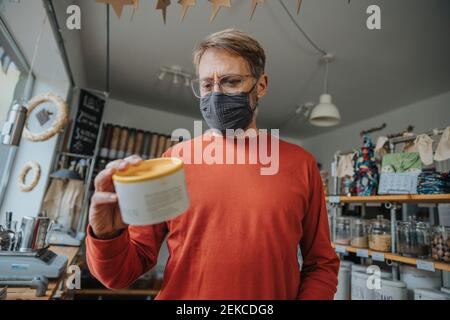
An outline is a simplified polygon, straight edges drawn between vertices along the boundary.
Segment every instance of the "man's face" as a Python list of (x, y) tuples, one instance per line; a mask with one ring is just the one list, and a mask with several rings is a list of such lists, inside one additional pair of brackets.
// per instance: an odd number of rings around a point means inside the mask
[[(243, 76), (252, 75), (250, 68), (246, 60), (240, 56), (231, 54), (225, 50), (210, 48), (205, 51), (199, 63), (199, 77), (201, 80), (206, 79), (214, 80), (216, 82), (213, 90), (220, 93), (220, 89), (217, 83), (219, 78), (225, 75), (241, 75)], [(253, 77), (246, 77), (241, 92), (249, 92), (257, 82), (255, 89), (250, 95), (250, 103), (253, 109), (258, 99), (265, 95), (267, 88), (267, 75), (263, 74), (258, 80)]]

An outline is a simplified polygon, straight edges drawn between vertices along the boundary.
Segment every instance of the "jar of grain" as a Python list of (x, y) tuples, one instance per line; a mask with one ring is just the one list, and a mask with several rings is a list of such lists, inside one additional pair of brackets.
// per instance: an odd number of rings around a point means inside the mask
[(391, 232), (390, 221), (383, 218), (383, 215), (378, 215), (377, 218), (371, 221), (369, 231), (369, 248), (376, 251), (387, 252), (391, 251)]
[(367, 248), (368, 246), (368, 239), (369, 223), (364, 219), (354, 218), (356, 219), (352, 219), (351, 224), (351, 240), (350, 245), (359, 248)]

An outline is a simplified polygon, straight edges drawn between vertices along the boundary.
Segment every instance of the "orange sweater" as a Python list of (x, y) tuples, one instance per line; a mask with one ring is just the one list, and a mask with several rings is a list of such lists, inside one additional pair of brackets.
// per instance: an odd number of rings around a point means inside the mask
[[(115, 289), (127, 287), (155, 265), (162, 242), (166, 237), (170, 256), (165, 269), (163, 286), (156, 299), (332, 299), (336, 290), (339, 260), (331, 246), (326, 207), (321, 179), (315, 161), (311, 155), (298, 146), (279, 140), (279, 172), (275, 175), (260, 175), (260, 165), (250, 164), (184, 164), (190, 204), (190, 208), (186, 213), (170, 221), (152, 226), (131, 226), (116, 238), (108, 240), (95, 239), (89, 226), (87, 240), (87, 261), (92, 274), (106, 286)], [(298, 243), (303, 257), (303, 265), (301, 271), (298, 261)], [(208, 141), (202, 141), (203, 148), (208, 145)], [(184, 143), (190, 143), (202, 137)]]

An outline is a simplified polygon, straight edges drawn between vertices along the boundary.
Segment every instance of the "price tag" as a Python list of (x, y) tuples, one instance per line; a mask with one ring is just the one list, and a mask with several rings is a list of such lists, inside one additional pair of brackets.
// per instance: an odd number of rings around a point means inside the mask
[(338, 196), (330, 196), (328, 197), (329, 203), (336, 204), (340, 203), (340, 197)]
[(417, 268), (422, 270), (435, 272), (435, 266), (433, 262), (421, 260), (417, 260), (416, 263)]
[(345, 254), (346, 252), (346, 247), (344, 247), (346, 246), (336, 245), (335, 250), (337, 253), (341, 253)]
[(384, 262), (385, 260), (384, 254), (379, 252), (373, 252), (372, 254), (372, 258), (375, 262), (376, 261)]
[(363, 258), (367, 258), (369, 257), (369, 253), (368, 250), (364, 249), (357, 249), (356, 254), (359, 257)]

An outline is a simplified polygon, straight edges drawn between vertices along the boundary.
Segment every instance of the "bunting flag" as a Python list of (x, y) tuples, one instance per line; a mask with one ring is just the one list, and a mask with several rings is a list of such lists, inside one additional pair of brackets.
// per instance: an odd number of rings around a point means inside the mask
[(212, 7), (212, 12), (210, 18), (210, 23), (214, 20), (221, 7), (231, 7), (231, 0), (209, 0), (210, 3), (211, 1)]
[(302, 3), (302, 0), (297, 0), (297, 16), (300, 12), (301, 7)]
[(135, 9), (138, 5), (139, 0), (96, 0), (97, 2), (102, 3), (108, 4), (112, 6), (116, 14), (119, 18), (122, 16), (123, 11), (123, 7), (127, 5), (134, 5)]
[(252, 20), (254, 14), (257, 6), (259, 4), (264, 4), (265, 0), (252, 0), (251, 9), (251, 13), (250, 20)]
[(164, 24), (166, 24), (166, 19), (167, 7), (171, 4), (170, 0), (158, 0), (156, 5), (156, 9), (162, 11), (162, 15)]
[[(115, 12), (118, 17), (121, 18), (123, 11), (124, 6), (134, 5), (133, 16), (135, 12), (138, 8), (139, 0), (96, 0), (96, 2), (111, 5)], [(212, 9), (209, 21), (210, 23), (213, 22), (221, 8), (224, 7), (230, 8), (232, 5), (231, 0), (207, 0), (212, 4)], [(197, 5), (197, 0), (177, 0), (178, 4), (181, 6), (181, 10), (180, 21), (184, 21), (184, 19), (190, 7), (193, 7)], [(161, 10), (163, 21), (165, 25), (166, 23), (167, 8), (171, 4), (171, 0), (157, 0), (156, 5), (156, 10)], [(250, 20), (252, 20), (255, 13), (258, 5), (265, 4), (265, 0), (251, 0), (251, 9)], [(300, 14), (302, 4), (303, 0), (297, 0), (297, 15)], [(350, 0), (347, 1), (350, 3)]]
[(182, 6), (182, 10), (181, 14), (180, 21), (183, 21), (189, 8), (196, 5), (196, 0), (179, 0), (178, 3)]

